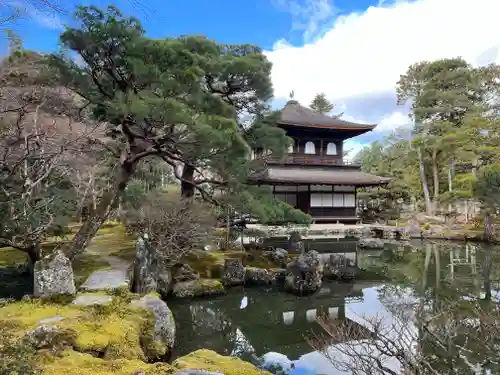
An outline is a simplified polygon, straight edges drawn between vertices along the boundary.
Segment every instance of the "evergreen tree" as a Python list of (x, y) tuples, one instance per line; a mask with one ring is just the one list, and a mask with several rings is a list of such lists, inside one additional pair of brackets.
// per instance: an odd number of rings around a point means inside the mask
[(326, 114), (332, 111), (334, 107), (334, 105), (327, 99), (325, 94), (323, 93), (318, 93), (314, 98), (311, 103), (310, 108), (322, 114)]
[[(115, 177), (108, 192), (104, 194), (94, 216), (83, 225), (72, 244), (71, 258), (81, 252), (116, 205), (132, 178), (139, 162), (146, 157), (154, 157), (170, 165), (175, 176), (181, 183), (182, 198), (191, 198), (197, 193), (210, 202), (219, 203), (212, 192), (223, 190), (230, 196), (238, 193), (247, 204), (240, 209), (248, 209), (252, 213), (265, 214), (262, 221), (273, 220), (274, 212), (280, 217), (287, 211), (297, 218), (297, 210), (277, 203), (274, 209), (269, 189), (251, 188), (245, 184), (248, 175), (258, 166), (248, 159), (250, 146), (261, 146), (277, 157), (286, 151), (288, 141), (284, 132), (267, 119), (267, 103), (272, 98), (271, 64), (257, 46), (219, 44), (204, 37), (193, 36), (159, 39), (148, 38), (137, 19), (124, 17), (114, 6), (102, 11), (94, 7), (79, 7), (76, 13), (77, 27), (65, 29), (60, 39), (65, 48), (79, 54), (84, 63), (80, 66), (62, 54), (51, 56), (51, 62), (61, 82), (86, 100), (94, 120), (108, 124), (108, 135), (115, 141), (115, 152), (118, 158)], [(255, 119), (249, 128), (239, 121), (244, 113), (250, 113)], [(299, 216), (299, 220), (309, 220), (306, 215)]]

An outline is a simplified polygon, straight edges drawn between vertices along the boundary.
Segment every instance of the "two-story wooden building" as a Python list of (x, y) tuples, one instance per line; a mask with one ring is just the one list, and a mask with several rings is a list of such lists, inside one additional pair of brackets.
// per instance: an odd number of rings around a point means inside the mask
[[(358, 222), (356, 191), (358, 187), (376, 186), (388, 183), (389, 179), (362, 172), (359, 165), (354, 165), (343, 157), (345, 140), (373, 130), (377, 125), (357, 124), (322, 114), (300, 105), (297, 101), (291, 100), (284, 106), (277, 124), (294, 140), (284, 160), (268, 159), (264, 172), (251, 176), (251, 182), (261, 185), (272, 185), (274, 196), (311, 215), (315, 222)], [(259, 157), (263, 150), (252, 150), (252, 157)]]

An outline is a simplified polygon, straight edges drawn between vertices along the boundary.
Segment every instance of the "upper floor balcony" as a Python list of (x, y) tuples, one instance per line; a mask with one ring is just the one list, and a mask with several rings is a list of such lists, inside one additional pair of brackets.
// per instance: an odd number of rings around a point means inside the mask
[(283, 158), (279, 159), (267, 154), (258, 152), (256, 153), (252, 153), (252, 159), (262, 159), (271, 164), (283, 164), (304, 165), (327, 166), (343, 166), (360, 167), (360, 164), (338, 155), (320, 155), (316, 154), (294, 153), (288, 153)]
[[(288, 153), (285, 157), (281, 162), (285, 164), (306, 165), (322, 165), (351, 166), (359, 166), (359, 164), (352, 161), (352, 160), (336, 155), (323, 155), (295, 153)], [(272, 158), (270, 161), (273, 162)], [(280, 162), (278, 161), (274, 160), (276, 162)]]

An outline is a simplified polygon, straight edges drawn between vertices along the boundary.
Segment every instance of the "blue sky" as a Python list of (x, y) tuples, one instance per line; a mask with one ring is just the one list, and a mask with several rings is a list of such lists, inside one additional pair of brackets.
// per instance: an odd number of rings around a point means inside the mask
[[(222, 43), (252, 43), (262, 47), (273, 64), (272, 78), (275, 91), (274, 106), (281, 106), (287, 99), (288, 93), (293, 90), (297, 99), (307, 106), (316, 92), (324, 92), (336, 105), (334, 113), (344, 112), (344, 118), (353, 121), (379, 124), (375, 131), (352, 140), (349, 146), (355, 152), (365, 144), (380, 138), (401, 126), (408, 126), (408, 106), (396, 106), (395, 84), (400, 75), (404, 73), (409, 65), (418, 61), (461, 56), (473, 64), (500, 62), (500, 25), (495, 17), (500, 13), (500, 1), (496, 0), (246, 0), (134, 0), (96, 1), (56, 0), (71, 14), (76, 4), (91, 4), (103, 7), (111, 3), (127, 14), (138, 17), (151, 37), (162, 37), (189, 34), (203, 34)], [(28, 16), (12, 27), (23, 39), (26, 48), (47, 52), (57, 49), (58, 36), (64, 24), (70, 22), (69, 15), (54, 15), (32, 5), (36, 0), (6, 0), (13, 5), (25, 4)], [(0, 49), (6, 54), (6, 45), (3, 39)], [(452, 9), (454, 17), (448, 17)]]

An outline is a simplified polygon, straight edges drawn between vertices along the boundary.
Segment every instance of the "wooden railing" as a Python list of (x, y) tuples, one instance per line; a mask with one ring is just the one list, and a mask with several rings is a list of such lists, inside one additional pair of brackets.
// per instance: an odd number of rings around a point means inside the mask
[(280, 162), (286, 164), (313, 165), (326, 165), (359, 166), (359, 164), (355, 163), (351, 160), (345, 159), (338, 156), (328, 155), (322, 155), (300, 154), (287, 154), (284, 159), (280, 160), (268, 156), (268, 160), (271, 162)]

